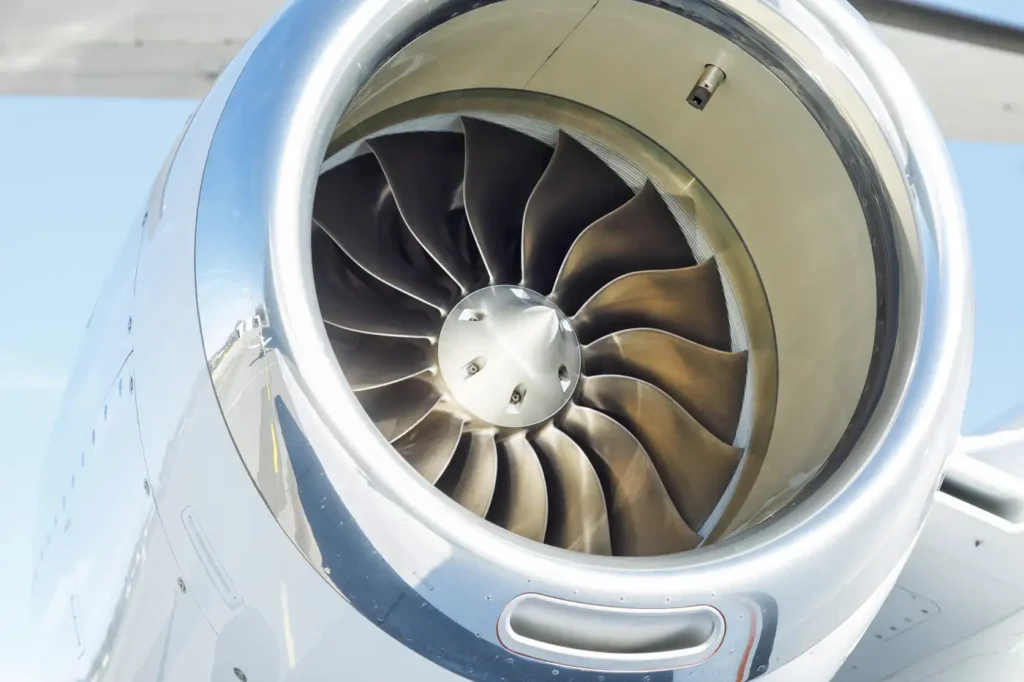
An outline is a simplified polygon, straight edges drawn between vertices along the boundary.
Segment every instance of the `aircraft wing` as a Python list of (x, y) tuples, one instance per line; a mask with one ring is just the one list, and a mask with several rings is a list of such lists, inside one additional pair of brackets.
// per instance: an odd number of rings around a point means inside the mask
[[(74, 0), (21, 0), (0, 6), (0, 94), (168, 97), (201, 97), (245, 41), (282, 4), (277, 0)], [(947, 138), (1024, 144), (1024, 88), (1013, 86), (1024, 82), (1024, 29), (898, 0), (853, 0), (852, 4), (869, 18), (918, 83)]]

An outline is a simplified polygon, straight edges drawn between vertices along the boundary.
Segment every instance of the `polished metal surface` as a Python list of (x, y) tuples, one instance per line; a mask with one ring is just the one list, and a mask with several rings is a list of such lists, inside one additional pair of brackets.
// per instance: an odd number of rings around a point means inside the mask
[(458, 303), (446, 319), (438, 340), (438, 362), (442, 378), (460, 407), (487, 424), (504, 427), (528, 427), (553, 417), (572, 396), (580, 376), (581, 352), (573, 328), (563, 313), (545, 297), (531, 290), (511, 285), (498, 285), (475, 291)]
[(711, 98), (726, 78), (726, 73), (720, 68), (712, 64), (707, 64), (688, 96), (687, 100), (695, 109), (702, 110), (706, 107)]
[[(760, 56), (818, 118), (844, 158), (859, 159), (849, 170), (858, 189), (883, 187), (871, 209), (891, 219), (872, 224), (900, 250), (900, 337), (875, 409), (843, 463), (794, 508), (745, 534), (688, 554), (639, 560), (627, 566), (612, 558), (572, 555), (503, 533), (440, 496), (394, 452), (356, 400), (332, 352), (309, 271), (314, 188), (334, 124), (370, 71), (425, 28), (468, 9), (456, 2), (343, 4), (307, 0), (290, 5), (251, 56), (226, 105), (206, 163), (196, 229), (196, 271), (200, 317), (208, 361), (215, 357), (236, 317), (224, 310), (250, 311), (254, 300), (227, 301), (240, 290), (264, 295), (277, 370), (274, 387), (285, 387), (295, 409), (267, 411), (268, 419), (290, 424), (285, 457), (301, 463), (295, 469), (302, 509), (315, 541), (278, 519), (315, 569), (367, 617), (378, 620), (383, 631), (399, 639), (414, 629), (420, 636), (406, 645), (459, 675), (485, 680), (513, 673), (523, 679), (546, 678), (569, 669), (506, 652), (492, 633), (505, 604), (528, 590), (623, 609), (711, 604), (728, 624), (719, 652), (695, 669), (708, 678), (756, 676), (794, 660), (847, 619), (900, 566), (915, 537), (962, 412), (970, 344), (970, 283), (962, 211), (941, 141), (906, 75), (860, 19), (841, 3), (675, 3), (665, 12), (678, 12)], [(253, 476), (252, 423), (262, 433), (264, 417), (250, 412), (247, 421), (226, 417), (239, 453)], [(889, 213), (887, 194), (911, 203), (917, 220), (907, 223)], [(614, 461), (642, 450), (621, 426)], [(873, 159), (896, 163), (902, 172), (898, 181), (878, 177)], [(576, 406), (567, 415), (566, 428), (600, 420)], [(845, 119), (846, 105), (871, 109), (873, 121)], [(820, 79), (839, 79), (847, 88), (826, 97)], [(888, 542), (877, 543), (877, 527), (887, 527)], [(231, 406), (214, 376), (223, 409)], [(265, 498), (272, 489), (253, 475)], [(355, 542), (339, 552), (338, 537)], [(596, 674), (572, 672), (578, 679), (596, 679)], [(225, 274), (224, 252), (234, 254)], [(789, 35), (783, 45), (768, 36)], [(679, 526), (667, 514), (658, 522)], [(268, 87), (279, 95), (266, 101)]]

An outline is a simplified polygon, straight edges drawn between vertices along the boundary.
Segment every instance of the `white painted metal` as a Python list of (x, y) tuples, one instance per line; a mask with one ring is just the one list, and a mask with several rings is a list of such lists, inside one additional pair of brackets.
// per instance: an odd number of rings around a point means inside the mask
[[(1002, 516), (972, 504), (969, 494), (966, 500), (939, 491), (918, 543), (894, 590), (865, 636), (838, 676), (836, 682), (869, 682), (886, 679), (926, 659), (956, 663), (948, 652), (969, 650), (986, 639), (968, 640), (980, 632), (1024, 610), (1024, 588), (1019, 567), (1024, 563), (1024, 525), (1016, 518), (1003, 518), (1013, 511), (1012, 504), (996, 509)], [(974, 482), (982, 490), (990, 490), (1010, 498), (1024, 499), (1024, 481), (982, 463), (955, 459), (950, 462), (948, 478)], [(970, 677), (970, 667), (952, 668), (941, 679), (951, 682), (1019, 679), (1007, 677)], [(993, 630), (991, 645), (996, 652), (1005, 640)], [(900, 675), (896, 679), (909, 681), (931, 678)], [(913, 668), (938, 671), (938, 667)], [(996, 657), (984, 665), (995, 665)]]

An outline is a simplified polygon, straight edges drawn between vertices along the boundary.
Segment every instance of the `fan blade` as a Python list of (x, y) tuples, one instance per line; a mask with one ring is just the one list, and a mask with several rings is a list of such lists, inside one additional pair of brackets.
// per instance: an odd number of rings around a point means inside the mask
[(552, 296), (565, 312), (574, 312), (601, 287), (616, 278), (635, 271), (688, 267), (697, 264), (680, 228), (655, 187), (648, 181), (637, 195), (622, 206), (587, 227), (573, 243), (561, 266), (556, 279)]
[(314, 205), (314, 220), (351, 259), (369, 274), (405, 294), (445, 312), (448, 305), (448, 293), (417, 274), (415, 268), (401, 257), (402, 252), (395, 233), (406, 228), (399, 213), (385, 176), (374, 156), (367, 154), (356, 158), (322, 175), (318, 183)]
[(328, 336), (337, 359), (352, 389), (358, 391), (377, 388), (422, 374), (434, 367), (431, 345), (425, 340), (378, 337), (353, 332), (328, 325)]
[(605, 375), (586, 377), (583, 381), (582, 400), (586, 405), (610, 414), (628, 427), (648, 452), (674, 504), (690, 527), (699, 529), (707, 519), (728, 485), (741, 456), (741, 451), (717, 439), (665, 393), (645, 382), (628, 377)]
[(544, 540), (548, 517), (548, 499), (544, 473), (537, 454), (521, 432), (502, 442), (503, 456), (499, 456), (497, 481), (492, 505), (487, 517), (490, 521), (518, 535), (540, 542)]
[(625, 203), (633, 196), (632, 191), (603, 161), (566, 133), (559, 131), (554, 155), (529, 198), (524, 216), (522, 240), (523, 285), (542, 293), (550, 292), (560, 264), (573, 242), (587, 226)]
[(389, 442), (393, 442), (404, 435), (424, 419), (439, 402), (440, 396), (433, 386), (423, 381), (411, 379), (375, 389), (360, 392), (356, 395), (363, 407), (380, 431)]
[(418, 424), (404, 435), (394, 442), (395, 449), (425, 478), (432, 483), (436, 483), (448, 466), (459, 443), (464, 423), (462, 419), (444, 412), (433, 411)]
[(494, 494), (498, 468), (497, 448), (492, 434), (475, 432), (463, 435), (455, 455), (447, 470), (437, 484), (439, 489), (468, 510), (481, 517), (485, 517), (491, 505)]
[(548, 464), (545, 470), (550, 492), (549, 497), (549, 520), (545, 543), (566, 549), (593, 554), (611, 555), (611, 542), (604, 493), (598, 476), (583, 450), (566, 434), (550, 424), (535, 435), (534, 442), (543, 456), (542, 461)]
[(572, 404), (564, 416), (563, 429), (576, 440), (596, 455), (592, 459), (606, 485), (604, 489), (608, 497), (612, 547), (617, 555), (644, 556), (674, 553), (691, 549), (698, 544), (699, 538), (680, 516), (643, 446), (626, 428), (607, 415), (580, 405)]
[(715, 262), (711, 260), (697, 266), (681, 269), (638, 272), (623, 276), (607, 284), (588, 300), (572, 318), (578, 335), (585, 342), (628, 328), (649, 327), (661, 329), (719, 350), (728, 350), (730, 343), (729, 326), (722, 288)]
[(641, 379), (663, 390), (719, 439), (727, 443), (733, 442), (741, 410), (746, 379), (747, 353), (719, 351), (657, 329), (629, 329), (607, 335), (583, 348), (584, 372), (589, 375), (617, 374)]
[[(437, 311), (392, 290), (393, 299), (383, 295), (366, 281), (359, 279), (352, 263), (323, 231), (314, 231), (312, 245), (316, 292), (324, 322), (342, 329), (376, 335), (431, 339), (435, 338), (442, 324)], [(377, 283), (380, 288), (388, 288), (381, 284)]]
[(380, 162), (402, 216), (415, 238), (465, 294), (475, 288), (479, 278), (469, 260), (459, 251), (449, 227), (452, 212), (457, 210), (457, 197), (463, 180), (464, 160), (464, 145), (462, 136), (454, 133), (425, 131), (387, 135), (368, 140), (368, 144)]
[(528, 136), (504, 127), (478, 119), (462, 118), (466, 144), (465, 207), (473, 234), (493, 284), (511, 284), (520, 281), (520, 231), (527, 201), (543, 172), (551, 155), (551, 148)]

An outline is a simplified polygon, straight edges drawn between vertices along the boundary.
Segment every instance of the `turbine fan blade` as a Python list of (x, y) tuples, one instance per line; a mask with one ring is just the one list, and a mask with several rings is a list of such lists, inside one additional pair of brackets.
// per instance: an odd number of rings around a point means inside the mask
[(399, 291), (444, 312), (449, 304), (449, 293), (417, 275), (416, 269), (401, 256), (398, 233), (407, 229), (400, 214), (380, 165), (373, 155), (366, 154), (339, 166), (323, 175), (317, 185), (314, 220), (350, 258), (366, 272)]
[(498, 454), (493, 435), (479, 431), (463, 435), (452, 461), (437, 485), (439, 489), (468, 510), (480, 517), (485, 517), (490, 509), (495, 490), (498, 468)]
[(741, 451), (717, 439), (665, 393), (645, 382), (628, 377), (605, 375), (586, 377), (583, 382), (582, 399), (586, 405), (607, 413), (624, 423), (637, 438), (649, 454), (673, 502), (691, 528), (700, 529), (727, 487), (741, 456)]
[(411, 379), (382, 387), (357, 393), (356, 395), (364, 409), (387, 440), (393, 442), (403, 436), (424, 419), (439, 402), (440, 396), (432, 385), (417, 379)]
[(661, 330), (651, 329), (629, 329), (607, 335), (583, 348), (584, 372), (589, 375), (617, 374), (641, 379), (663, 390), (719, 439), (727, 443), (733, 442), (741, 410), (746, 379), (747, 353), (718, 351)]
[(328, 330), (328, 336), (337, 359), (352, 389), (358, 391), (377, 388), (422, 374), (434, 367), (431, 345), (425, 340), (378, 337), (357, 333), (331, 326)]
[(534, 442), (543, 456), (541, 461), (547, 463), (545, 469), (549, 492), (549, 520), (545, 543), (565, 549), (593, 554), (611, 555), (611, 542), (604, 493), (598, 476), (583, 450), (565, 433), (550, 424), (535, 435)]
[(551, 155), (551, 148), (528, 136), (504, 127), (478, 119), (462, 118), (466, 138), (465, 206), (471, 228), (492, 283), (499, 284), (517, 283), (520, 279), (519, 265), (520, 231), (527, 201), (543, 172)]
[(637, 195), (620, 207), (587, 227), (573, 243), (562, 264), (556, 279), (552, 296), (566, 313), (574, 312), (602, 286), (623, 275), (636, 271), (688, 267), (696, 264), (692, 253), (677, 223), (654, 186), (648, 181)]
[(462, 136), (454, 133), (436, 132), (413, 132), (387, 135), (369, 140), (368, 144), (380, 162), (402, 216), (410, 230), (422, 246), (464, 293), (471, 291), (480, 279), (471, 262), (461, 253), (449, 226), (453, 215), (459, 213), (458, 197), (463, 178), (464, 145)]
[(573, 317), (578, 336), (585, 342), (628, 328), (649, 327), (661, 329), (719, 350), (728, 350), (730, 344), (729, 325), (720, 279), (714, 261), (710, 260), (697, 266), (679, 269), (638, 272), (622, 276), (606, 285), (590, 298)]
[(604, 481), (608, 501), (612, 548), (617, 555), (638, 556), (674, 553), (691, 549), (698, 544), (699, 538), (680, 516), (648, 455), (638, 440), (624, 427), (610, 417), (590, 408), (572, 404), (564, 416), (563, 426), (565, 431), (595, 455), (592, 459)]
[(542, 293), (550, 292), (560, 264), (573, 242), (588, 225), (622, 205), (632, 197), (632, 191), (607, 165), (580, 143), (564, 132), (559, 131), (555, 152), (528, 201), (523, 223), (522, 246), (523, 280), (525, 286)]
[(435, 411), (429, 414), (418, 424), (393, 443), (395, 449), (425, 478), (433, 484), (437, 482), (451, 461), (462, 435), (463, 420), (445, 412)]
[[(359, 278), (355, 267), (324, 232), (318, 230), (313, 233), (313, 257), (316, 274), (315, 287), (323, 321), (344, 330), (384, 336), (433, 339), (437, 334), (441, 323), (437, 311), (392, 290), (393, 298), (376, 289), (368, 282)], [(378, 287), (387, 288), (378, 282)]]
[(519, 433), (501, 442), (503, 455), (498, 458), (499, 465), (494, 497), (487, 519), (516, 534), (542, 543), (546, 532), (548, 516), (548, 499), (544, 473), (537, 455), (523, 433)]

